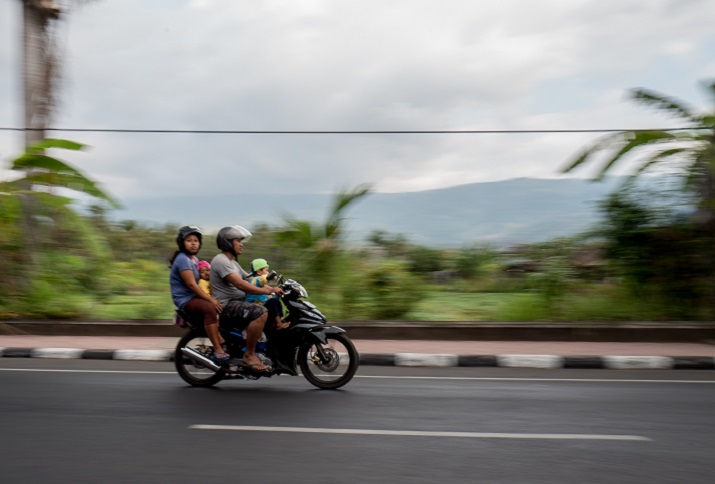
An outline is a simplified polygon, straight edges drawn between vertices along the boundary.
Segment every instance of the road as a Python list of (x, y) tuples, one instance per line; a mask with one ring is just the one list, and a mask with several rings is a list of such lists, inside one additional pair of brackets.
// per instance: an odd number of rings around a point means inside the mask
[(301, 378), (279, 377), (252, 382), (238, 381), (223, 382), (213, 389), (188, 388), (173, 371), (172, 363), (87, 360), (0, 359), (0, 480), (15, 483), (156, 483), (236, 482), (269, 483), (431, 483), (435, 482), (480, 483), (715, 483), (715, 373), (711, 371), (536, 370), (497, 368), (361, 368), (356, 378), (341, 391), (320, 391)]

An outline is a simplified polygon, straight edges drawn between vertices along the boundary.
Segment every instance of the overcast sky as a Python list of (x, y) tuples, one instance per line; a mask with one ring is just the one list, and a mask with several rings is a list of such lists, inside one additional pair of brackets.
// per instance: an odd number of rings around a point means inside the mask
[[(702, 107), (712, 105), (697, 82), (715, 78), (715, 8), (709, 0), (506, 0), (494, 2), (468, 0), (98, 0), (65, 10), (61, 37), (65, 60), (60, 106), (53, 127), (84, 128), (214, 130), (506, 130), (643, 128), (676, 126), (678, 122), (626, 100), (626, 89), (645, 86)], [(518, 177), (551, 178), (594, 134), (361, 134), (339, 135), (51, 133), (91, 145), (91, 151), (62, 156), (87, 172), (120, 200), (187, 193), (332, 193), (341, 188), (371, 182), (377, 192), (413, 191)], [(0, 0), (0, 127), (21, 127), (21, 0)], [(0, 158), (4, 164), (22, 148), (22, 133), (0, 131)]]

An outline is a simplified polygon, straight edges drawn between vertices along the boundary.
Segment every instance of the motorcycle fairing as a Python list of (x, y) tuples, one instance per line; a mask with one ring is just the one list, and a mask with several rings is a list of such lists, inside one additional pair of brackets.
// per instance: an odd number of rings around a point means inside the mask
[(295, 330), (296, 329), (300, 328), (307, 331), (308, 335), (322, 344), (327, 344), (327, 340), (326, 335), (331, 334), (344, 333), (346, 331), (336, 326), (330, 326), (326, 324), (306, 324), (300, 323), (295, 326)]
[(312, 304), (305, 301), (289, 301), (287, 302), (289, 312), (292, 309), (299, 313), (300, 321), (306, 320), (311, 322), (315, 321), (316, 322), (323, 323), (327, 322), (327, 318)]

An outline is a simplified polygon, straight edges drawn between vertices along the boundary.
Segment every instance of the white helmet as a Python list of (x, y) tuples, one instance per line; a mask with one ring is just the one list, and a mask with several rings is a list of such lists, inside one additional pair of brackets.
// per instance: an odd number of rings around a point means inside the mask
[(233, 240), (238, 239), (244, 242), (249, 240), (252, 236), (251, 232), (242, 226), (235, 225), (221, 228), (217, 234), (216, 241), (217, 247), (222, 251), (229, 251), (235, 255), (236, 255), (233, 249)]

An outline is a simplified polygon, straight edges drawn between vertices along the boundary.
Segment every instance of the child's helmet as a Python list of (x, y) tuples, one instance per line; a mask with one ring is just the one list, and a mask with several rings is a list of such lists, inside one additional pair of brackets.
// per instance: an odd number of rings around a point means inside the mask
[(176, 241), (179, 251), (185, 251), (184, 241), (189, 235), (193, 234), (198, 236), (200, 247), (202, 243), (202, 233), (198, 226), (184, 226), (179, 229), (176, 239)]
[(221, 228), (217, 234), (216, 241), (217, 247), (222, 251), (229, 251), (235, 255), (233, 248), (233, 240), (238, 239), (245, 241), (249, 240), (252, 236), (251, 232), (239, 225), (235, 225)]
[(251, 263), (251, 272), (255, 272), (269, 266), (268, 262), (265, 259), (259, 258), (254, 260)]

